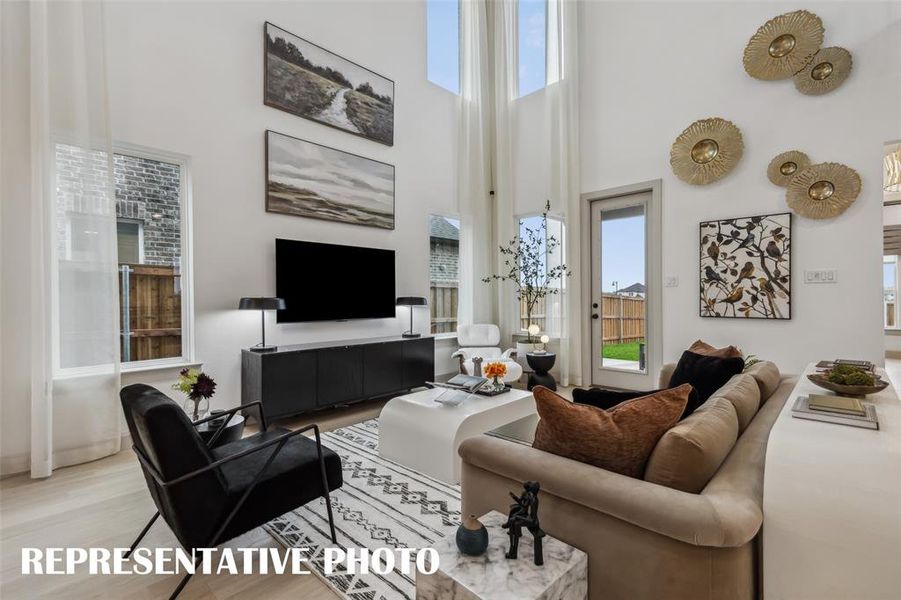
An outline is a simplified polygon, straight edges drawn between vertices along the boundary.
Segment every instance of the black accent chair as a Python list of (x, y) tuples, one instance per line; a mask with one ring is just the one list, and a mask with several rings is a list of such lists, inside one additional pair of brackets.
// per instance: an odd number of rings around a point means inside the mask
[[(261, 402), (255, 402), (226, 411), (229, 415), (255, 407), (259, 415), (261, 432), (235, 442), (213, 447), (226, 425), (227, 418), (206, 445), (194, 427), (221, 415), (192, 423), (179, 405), (156, 388), (137, 383), (121, 389), (120, 397), (133, 443), (151, 495), (158, 509), (128, 550), (127, 559), (156, 520), (161, 515), (186, 550), (215, 547), (319, 497), (326, 500), (332, 543), (336, 538), (329, 492), (338, 489), (343, 483), (340, 456), (321, 444), (318, 426), (312, 425), (293, 431), (282, 428), (267, 428)], [(176, 598), (191, 577), (188, 572), (169, 598)], [(313, 429), (315, 441), (301, 434)]]

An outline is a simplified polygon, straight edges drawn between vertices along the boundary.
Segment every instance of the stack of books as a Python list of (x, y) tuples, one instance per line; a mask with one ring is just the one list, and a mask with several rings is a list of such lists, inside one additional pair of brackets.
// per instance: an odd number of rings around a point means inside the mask
[(878, 430), (879, 426), (875, 408), (872, 404), (865, 404), (858, 399), (840, 396), (813, 394), (798, 397), (792, 409), (793, 417)]

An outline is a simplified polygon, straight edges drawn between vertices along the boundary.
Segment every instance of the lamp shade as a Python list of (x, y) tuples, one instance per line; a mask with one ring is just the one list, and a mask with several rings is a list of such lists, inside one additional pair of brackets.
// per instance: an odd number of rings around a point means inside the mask
[(282, 298), (272, 297), (244, 297), (240, 299), (239, 305), (239, 309), (244, 310), (281, 310), (285, 309), (285, 303)]
[(429, 301), (424, 297), (398, 297), (396, 301), (396, 306), (427, 306)]

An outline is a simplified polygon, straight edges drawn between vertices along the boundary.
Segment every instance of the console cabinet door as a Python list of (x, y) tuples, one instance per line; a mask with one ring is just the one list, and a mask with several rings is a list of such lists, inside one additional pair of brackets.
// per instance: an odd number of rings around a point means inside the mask
[(363, 346), (344, 346), (318, 350), (317, 381), (317, 406), (322, 407), (359, 400), (363, 398)]
[(382, 342), (363, 346), (364, 380), (364, 395), (368, 398), (399, 391), (404, 389), (403, 380), (403, 342)]
[(434, 359), (435, 354), (433, 337), (403, 341), (404, 350), (403, 371), (405, 389), (421, 386), (427, 381), (433, 381), (435, 376)]
[(311, 410), (316, 407), (316, 393), (317, 357), (315, 352), (301, 352), (271, 353), (261, 356), (262, 372), (261, 382), (262, 390), (262, 401), (267, 418), (291, 415)]

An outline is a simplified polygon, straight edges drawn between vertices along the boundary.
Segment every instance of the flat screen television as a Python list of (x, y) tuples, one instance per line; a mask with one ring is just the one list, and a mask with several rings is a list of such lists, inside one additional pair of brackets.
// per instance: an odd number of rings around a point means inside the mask
[(278, 323), (390, 318), (395, 317), (395, 252), (390, 250), (282, 239), (276, 239), (276, 295), (285, 300), (286, 308), (277, 312)]

